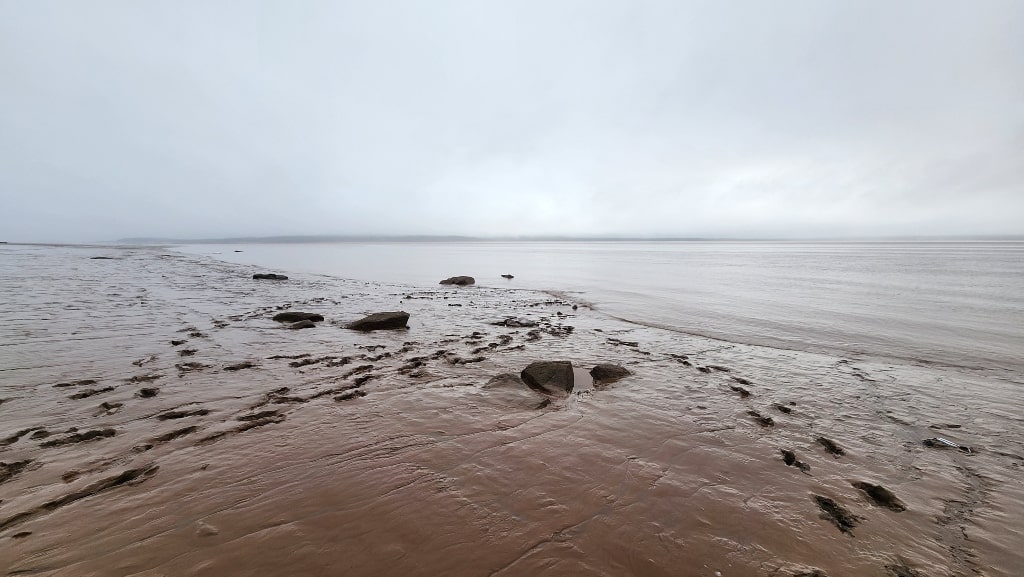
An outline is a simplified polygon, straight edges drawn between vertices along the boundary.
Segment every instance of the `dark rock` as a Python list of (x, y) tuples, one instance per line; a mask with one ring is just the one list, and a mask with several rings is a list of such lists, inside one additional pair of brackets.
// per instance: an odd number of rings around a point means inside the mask
[(572, 391), (574, 382), (573, 368), (569, 361), (538, 361), (531, 364), (521, 372), (521, 378), (529, 387), (544, 394), (559, 397), (565, 397)]
[(610, 383), (629, 376), (631, 372), (623, 367), (613, 364), (599, 364), (591, 369), (589, 373), (594, 380), (603, 383)]
[(159, 388), (142, 388), (137, 391), (136, 395), (143, 398), (151, 398), (156, 396), (159, 392)]
[(853, 482), (852, 486), (864, 492), (871, 501), (877, 506), (881, 506), (897, 512), (901, 512), (906, 510), (905, 504), (886, 488), (882, 486), (864, 482)]
[(289, 311), (276, 314), (273, 318), (274, 321), (281, 322), (287, 322), (292, 323), (305, 320), (316, 322), (324, 321), (324, 317), (320, 314), (295, 311)]
[(113, 260), (114, 258), (115, 257), (103, 256), (96, 256), (94, 257), (90, 257), (91, 260)]
[(456, 276), (440, 281), (440, 285), (452, 285), (463, 286), (475, 284), (475, 279), (470, 276)]
[(829, 439), (824, 437), (817, 437), (816, 442), (820, 444), (831, 454), (837, 458), (845, 454), (845, 450), (836, 444), (836, 443)]
[(297, 329), (316, 328), (317, 325), (311, 320), (302, 320), (288, 325), (287, 329)]
[(224, 367), (223, 370), (228, 371), (237, 371), (245, 369), (253, 368), (257, 366), (256, 364), (250, 361), (242, 362), (227, 366)]
[(746, 413), (755, 419), (761, 426), (768, 427), (774, 426), (774, 420), (770, 417), (764, 416), (756, 411), (750, 410)]
[(396, 312), (383, 312), (375, 313), (347, 325), (346, 328), (350, 329), (363, 331), (386, 330), (406, 328), (410, 314), (401, 310)]
[(506, 279), (510, 279), (514, 278), (514, 276), (510, 274), (502, 274), (501, 277)]
[(253, 279), (276, 280), (288, 280), (288, 277), (284, 275), (271, 273), (257, 273), (252, 276)]
[(814, 494), (814, 500), (822, 511), (822, 517), (828, 520), (844, 533), (850, 534), (853, 528), (859, 524), (860, 518), (849, 511), (832, 499)]

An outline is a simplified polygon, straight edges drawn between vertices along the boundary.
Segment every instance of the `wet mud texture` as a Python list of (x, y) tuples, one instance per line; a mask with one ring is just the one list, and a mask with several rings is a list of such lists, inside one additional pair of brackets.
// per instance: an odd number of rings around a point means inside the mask
[[(1019, 541), (1024, 515), (1024, 426), (1011, 400), (1020, 398), (1020, 375), (880, 358), (843, 358), (727, 343), (622, 322), (575, 302), (572, 296), (490, 288), (393, 286), (290, 273), (281, 283), (252, 280), (261, 271), (160, 249), (105, 248), (95, 261), (97, 249), (3, 246), (0, 250), (0, 355), (0, 575), (87, 576), (399, 575), (404, 576), (659, 575), (802, 577), (1014, 576), (1024, 564)], [(537, 360), (569, 360), (578, 378), (602, 363), (618, 365), (630, 374), (603, 386), (578, 386), (564, 398), (545, 399), (518, 380), (524, 367)], [(343, 328), (372, 312), (409, 311), (408, 330), (363, 333)], [(315, 330), (292, 331), (273, 317), (289, 310), (323, 315)], [(935, 429), (972, 453), (924, 446)]]

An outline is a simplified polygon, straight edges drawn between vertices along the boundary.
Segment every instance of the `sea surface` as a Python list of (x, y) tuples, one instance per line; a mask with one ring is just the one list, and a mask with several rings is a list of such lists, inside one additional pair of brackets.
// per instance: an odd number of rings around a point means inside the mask
[(467, 242), (447, 243), (347, 242), (318, 244), (187, 245), (176, 250), (272, 269), (427, 287), (450, 275), (472, 275), (479, 285), (559, 292), (627, 321), (725, 341), (841, 355), (861, 355), (964, 367), (1021, 371), (1024, 362), (1024, 242)]

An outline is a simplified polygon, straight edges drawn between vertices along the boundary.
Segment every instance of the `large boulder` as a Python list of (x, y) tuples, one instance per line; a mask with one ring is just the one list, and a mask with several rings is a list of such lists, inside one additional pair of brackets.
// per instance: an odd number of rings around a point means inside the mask
[(356, 330), (365, 331), (399, 329), (406, 328), (409, 317), (409, 313), (402, 311), (396, 311), (394, 312), (384, 312), (374, 313), (359, 320), (348, 324), (346, 328)]
[(440, 281), (440, 285), (452, 285), (463, 286), (475, 284), (475, 279), (470, 276), (456, 276)]
[(591, 377), (597, 382), (601, 384), (607, 384), (618, 380), (630, 375), (630, 371), (618, 365), (612, 364), (599, 364), (590, 370)]
[(253, 275), (253, 279), (276, 280), (288, 280), (288, 277), (284, 275), (271, 273), (257, 273)]
[(287, 311), (276, 314), (273, 318), (273, 321), (293, 323), (305, 320), (316, 322), (324, 321), (324, 317), (320, 314), (295, 311)]
[(569, 361), (539, 361), (530, 364), (521, 373), (522, 380), (531, 388), (543, 394), (558, 397), (564, 397), (569, 395), (573, 389), (574, 380), (573, 367)]

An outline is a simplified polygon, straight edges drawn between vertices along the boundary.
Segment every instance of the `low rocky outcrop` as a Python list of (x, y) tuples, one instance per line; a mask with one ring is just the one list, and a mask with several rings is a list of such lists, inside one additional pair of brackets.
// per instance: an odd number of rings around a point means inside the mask
[(288, 280), (288, 277), (284, 275), (272, 273), (257, 273), (252, 276), (253, 279), (276, 280)]
[(304, 319), (291, 324), (286, 327), (289, 329), (299, 329), (314, 328), (317, 326), (312, 320)]
[(507, 279), (513, 279), (514, 277), (513, 275), (509, 274), (502, 274), (501, 277)]
[(447, 279), (440, 281), (440, 285), (453, 285), (462, 286), (471, 285), (475, 284), (475, 279), (470, 276), (454, 276)]
[(393, 312), (384, 312), (374, 313), (347, 325), (346, 328), (360, 331), (389, 330), (406, 328), (409, 317), (409, 313), (402, 311), (395, 311)]
[(312, 313), (295, 311), (286, 311), (274, 315), (273, 320), (279, 322), (283, 322), (294, 323), (306, 320), (316, 322), (324, 321), (324, 316), (316, 313)]
[(532, 389), (546, 395), (557, 397), (564, 397), (569, 395), (573, 389), (574, 381), (573, 369), (571, 363), (567, 361), (539, 361), (530, 364), (521, 373), (522, 380)]
[(600, 364), (590, 369), (590, 375), (597, 383), (604, 384), (608, 384), (629, 376), (631, 372), (623, 367), (613, 364)]
[(535, 327), (538, 323), (535, 321), (529, 319), (510, 317), (490, 324), (512, 328)]

